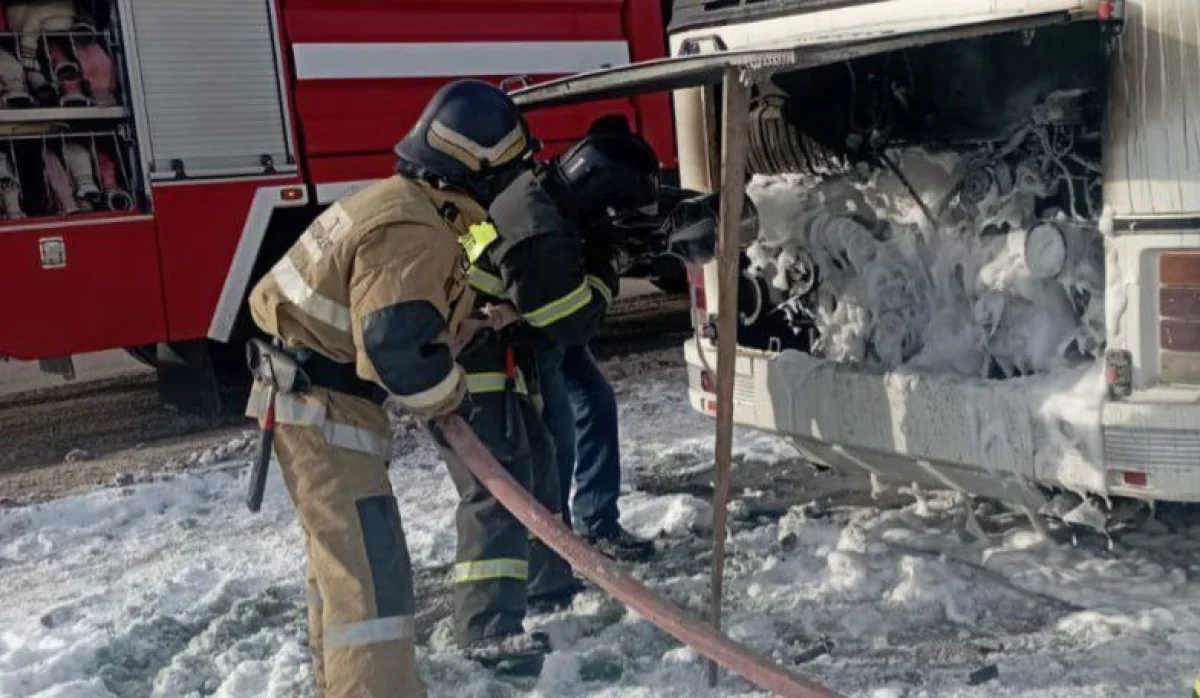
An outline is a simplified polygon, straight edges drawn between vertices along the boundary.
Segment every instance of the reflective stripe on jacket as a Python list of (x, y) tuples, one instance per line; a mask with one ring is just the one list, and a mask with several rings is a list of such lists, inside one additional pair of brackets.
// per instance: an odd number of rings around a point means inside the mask
[(496, 239), (490, 240), (476, 253), (470, 274), (471, 285), (482, 293), (512, 302), (530, 326), (544, 331), (551, 339), (564, 344), (585, 344), (598, 327), (612, 301), (616, 279), (606, 280), (590, 273), (585, 264), (584, 243), (581, 230), (562, 213), (545, 188), (543, 176), (537, 172), (527, 172), (521, 176), (493, 202), (488, 212), (496, 231)]
[(455, 408), (466, 390), (465, 377), (449, 351), (449, 341), (474, 304), (474, 294), (467, 282), (468, 259), (460, 241), (473, 224), (484, 222), (486, 213), (468, 196), (396, 175), (340, 199), (318, 217), (250, 293), (250, 308), (254, 320), (265, 332), (283, 339), (286, 347), (307, 347), (334, 361), (353, 364), (359, 377), (385, 387), (402, 406), (419, 415), (440, 414)]

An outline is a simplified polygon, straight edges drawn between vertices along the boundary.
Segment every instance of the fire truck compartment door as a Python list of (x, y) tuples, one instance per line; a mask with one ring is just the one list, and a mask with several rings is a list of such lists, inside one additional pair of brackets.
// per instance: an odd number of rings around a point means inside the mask
[(276, 29), (270, 0), (126, 0), (133, 37), (126, 37), (136, 45), (135, 93), (140, 91), (144, 109), (139, 122), (143, 155), (149, 162), (152, 179), (199, 177), (254, 175), (270, 171), (295, 171), (277, 65)]
[(513, 92), (513, 100), (524, 109), (561, 106), (602, 99), (626, 97), (653, 92), (684, 89), (719, 83), (728, 68), (743, 70), (752, 77), (763, 77), (773, 73), (799, 70), (844, 61), (863, 56), (923, 45), (1030, 29), (1067, 22), (1077, 18), (1068, 11), (1026, 15), (1011, 19), (937, 28), (910, 33), (894, 33), (866, 38), (733, 50), (704, 50), (708, 42), (695, 42), (695, 52), (688, 53), (690, 47), (685, 45), (679, 56), (636, 63), (582, 73), (533, 85)]

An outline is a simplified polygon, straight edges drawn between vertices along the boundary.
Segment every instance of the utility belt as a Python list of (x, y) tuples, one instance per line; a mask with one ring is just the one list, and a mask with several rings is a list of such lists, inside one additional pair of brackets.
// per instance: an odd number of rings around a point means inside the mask
[(381, 406), (388, 397), (387, 391), (373, 382), (367, 381), (358, 376), (354, 365), (335, 362), (319, 353), (306, 349), (295, 354), (299, 364), (314, 386), (364, 399)]
[(281, 393), (305, 393), (313, 387), (318, 387), (367, 400), (381, 406), (389, 395), (383, 388), (358, 376), (354, 365), (336, 362), (310, 349), (288, 350), (261, 340), (251, 340), (247, 346), (247, 358), (251, 373), (261, 380), (270, 381), (262, 369), (265, 357), (270, 357), (277, 391)]

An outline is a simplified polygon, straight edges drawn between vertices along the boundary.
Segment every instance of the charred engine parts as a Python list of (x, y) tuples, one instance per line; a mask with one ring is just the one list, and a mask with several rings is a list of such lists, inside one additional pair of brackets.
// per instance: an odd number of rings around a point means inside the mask
[(1014, 187), (1013, 174), (1007, 164), (1001, 161), (996, 163), (988, 163), (971, 170), (964, 178), (959, 190), (959, 196), (963, 204), (974, 206), (981, 204), (990, 196), (1005, 196), (1011, 193)]
[(789, 287), (789, 293), (792, 298), (801, 298), (807, 295), (816, 288), (818, 271), (812, 256), (802, 248), (795, 251), (794, 257), (784, 269), (784, 273)]
[(1083, 126), (1089, 123), (1096, 123), (1102, 116), (1104, 105), (1100, 95), (1096, 91), (1074, 90), (1051, 93), (1042, 103), (1035, 106), (1032, 111), (1032, 122), (1038, 126), (1057, 125)]
[(815, 326), (804, 308), (804, 299), (790, 299), (785, 291), (781, 291), (762, 275), (749, 272), (751, 265), (748, 257), (743, 254), (740, 263), (742, 270), (739, 280), (739, 317), (738, 340), (739, 345), (778, 351), (787, 348), (810, 351), (815, 334)]
[[(778, 337), (787, 346), (853, 364), (895, 368), (901, 365), (974, 377), (1011, 378), (1097, 358), (1104, 350), (1104, 257), (1096, 204), (1088, 195), (1100, 190), (1096, 131), (1073, 125), (1043, 125), (1030, 118), (1003, 141), (938, 153), (918, 148), (892, 149), (878, 159), (893, 166), (875, 168), (866, 179), (857, 176), (761, 178), (749, 188), (770, 215), (757, 242), (747, 250), (747, 289), (755, 294), (744, 310), (742, 335), (759, 337), (759, 349)], [(764, 331), (770, 323), (782, 321), (791, 331)], [(936, 203), (929, 209), (921, 197)]]
[[(719, 215), (719, 197), (715, 194), (701, 194), (695, 191), (663, 187), (657, 205), (657, 212), (608, 224), (593, 231), (613, 246), (613, 257), (618, 273), (626, 273), (633, 269), (645, 267), (653, 268), (664, 256), (677, 258), (692, 264), (702, 265), (711, 260), (715, 254), (718, 241)], [(736, 233), (739, 248), (744, 249), (758, 237), (759, 218), (756, 206), (748, 197), (744, 202), (739, 227)]]
[[(770, 284), (760, 276), (748, 273), (744, 268), (741, 276), (749, 282), (741, 287), (749, 292), (749, 297), (741, 312), (741, 322), (751, 325), (759, 321), (768, 304), (787, 315), (789, 323), (794, 325), (802, 320), (792, 315), (804, 315), (803, 305), (817, 285), (818, 271), (812, 256), (805, 249), (799, 248), (780, 255), (778, 275)], [(785, 298), (786, 302), (780, 303), (780, 298)]]

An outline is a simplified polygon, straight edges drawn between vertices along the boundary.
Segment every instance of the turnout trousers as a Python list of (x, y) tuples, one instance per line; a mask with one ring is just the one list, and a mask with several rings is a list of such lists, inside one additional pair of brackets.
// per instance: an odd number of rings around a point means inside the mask
[[(562, 592), (575, 584), (569, 565), (542, 542), (534, 537), (511, 515), (447, 448), (441, 451), (460, 496), (456, 517), (458, 540), (456, 563), (453, 570), (455, 636), (460, 648), (495, 637), (523, 632), (528, 598)], [(541, 419), (536, 390), (527, 385), (524, 376), (536, 374), (517, 368), (510, 380), (505, 354), (511, 344), (490, 343), (459, 360), (465, 369), (473, 406), (469, 421), (474, 432), (502, 466), (544, 506), (556, 515), (561, 509), (553, 442)]]
[[(329, 698), (424, 698), (426, 690), (416, 671), (414, 640), (414, 593), (411, 566), (397, 505), (387, 474), (387, 458), (390, 441), (387, 417), (381, 407), (367, 400), (319, 388), (303, 395), (278, 395), (274, 449), (303, 531), (307, 552), (308, 628), (317, 695)], [(264, 414), (266, 389), (257, 384), (246, 413), (257, 418)]]

